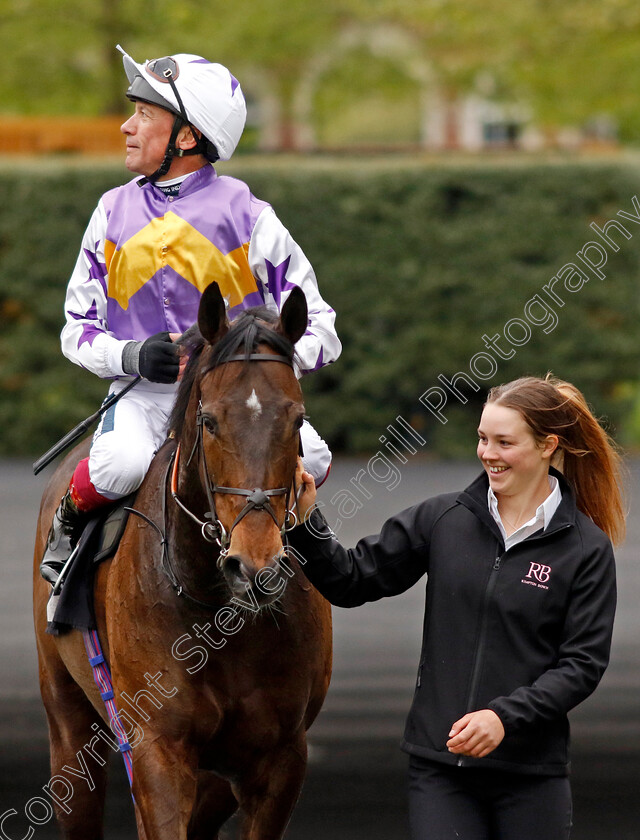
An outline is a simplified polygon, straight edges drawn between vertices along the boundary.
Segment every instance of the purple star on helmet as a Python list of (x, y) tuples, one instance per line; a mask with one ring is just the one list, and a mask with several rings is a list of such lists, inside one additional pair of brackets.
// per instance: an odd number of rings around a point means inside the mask
[(282, 292), (293, 289), (295, 284), (286, 281), (286, 273), (288, 269), (291, 257), (289, 256), (283, 262), (278, 265), (272, 264), (269, 260), (265, 259), (265, 263), (267, 271), (267, 285), (269, 293), (273, 296), (277, 307), (280, 309)]

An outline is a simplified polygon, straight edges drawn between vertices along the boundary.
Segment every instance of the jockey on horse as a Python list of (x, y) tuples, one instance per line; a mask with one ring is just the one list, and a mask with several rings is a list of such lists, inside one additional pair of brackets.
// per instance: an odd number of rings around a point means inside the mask
[[(308, 330), (296, 345), (299, 376), (336, 360), (342, 348), (334, 329), (335, 312), (321, 298), (312, 266), (268, 204), (254, 197), (242, 181), (217, 174), (211, 163), (231, 158), (243, 131), (247, 110), (239, 83), (226, 68), (195, 55), (179, 54), (138, 64), (120, 48), (129, 85), (127, 96), (135, 105), (135, 112), (120, 128), (126, 138), (126, 167), (143, 176), (105, 193), (91, 217), (67, 291), (65, 306), (66, 323), (61, 336), (63, 353), (75, 363), (112, 382), (110, 394), (118, 394), (138, 375), (140, 382), (105, 413), (94, 436), (89, 456), (78, 464), (54, 517), (40, 573), (54, 586), (80, 534), (87, 513), (136, 491), (164, 438), (183, 362), (175, 339), (195, 322), (200, 298), (207, 285), (215, 280), (221, 289), (231, 317), (250, 307), (263, 304), (278, 313), (294, 286), (302, 288), (309, 306)], [(328, 474), (332, 453), (306, 420), (301, 431), (305, 465), (319, 485)]]

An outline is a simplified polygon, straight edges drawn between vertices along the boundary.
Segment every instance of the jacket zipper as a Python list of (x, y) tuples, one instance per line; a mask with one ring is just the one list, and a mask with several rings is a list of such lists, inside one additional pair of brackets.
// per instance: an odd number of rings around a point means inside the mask
[[(476, 693), (477, 692), (486, 643), (489, 606), (490, 599), (496, 585), (498, 575), (505, 552), (498, 554), (495, 558), (485, 590), (482, 608), (482, 614), (479, 638), (472, 675), (467, 705), (467, 713), (471, 712), (471, 706)], [(457, 762), (458, 766), (463, 766), (465, 762), (465, 756), (460, 756)]]

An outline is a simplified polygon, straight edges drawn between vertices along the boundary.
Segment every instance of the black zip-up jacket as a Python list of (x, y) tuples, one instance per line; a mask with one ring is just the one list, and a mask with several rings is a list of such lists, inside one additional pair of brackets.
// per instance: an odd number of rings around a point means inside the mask
[[(290, 531), (291, 545), (306, 562), (303, 569), (311, 581), (332, 604), (348, 608), (403, 592), (426, 573), (428, 577), (421, 658), (413, 703), (407, 720), (402, 748), (409, 753), (450, 765), (491, 767), (529, 774), (566, 775), (568, 771), (569, 710), (586, 698), (596, 687), (608, 663), (616, 598), (614, 555), (609, 539), (589, 518), (577, 510), (573, 495), (561, 474), (553, 471), (561, 483), (562, 501), (548, 526), (505, 551), (504, 542), (487, 505), (488, 478), (484, 473), (462, 492), (433, 497), (388, 519), (378, 536), (361, 539), (354, 549), (345, 550), (333, 536), (321, 514), (316, 509), (307, 524)], [(483, 760), (454, 755), (445, 748), (451, 726), (467, 712), (490, 708), (501, 718), (506, 734), (501, 744)]]

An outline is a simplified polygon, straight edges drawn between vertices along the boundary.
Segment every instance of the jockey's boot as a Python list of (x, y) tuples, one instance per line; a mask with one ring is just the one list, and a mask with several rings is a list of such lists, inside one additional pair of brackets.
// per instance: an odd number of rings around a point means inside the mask
[(83, 513), (79, 511), (71, 496), (70, 490), (67, 490), (61, 501), (59, 506), (54, 515), (52, 524), (47, 541), (45, 552), (40, 567), (40, 572), (42, 577), (51, 584), (55, 585), (65, 564), (69, 558), (80, 536), (85, 517)]

